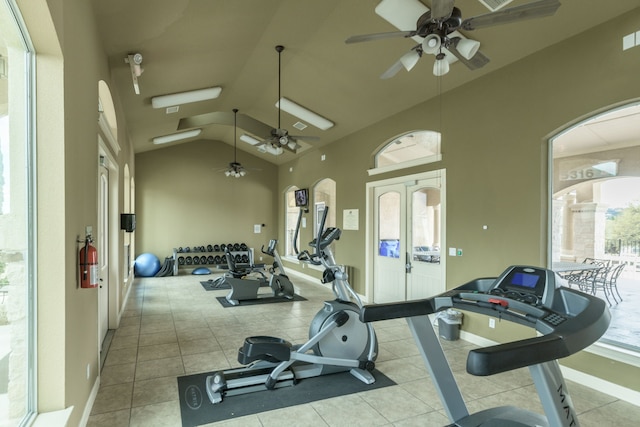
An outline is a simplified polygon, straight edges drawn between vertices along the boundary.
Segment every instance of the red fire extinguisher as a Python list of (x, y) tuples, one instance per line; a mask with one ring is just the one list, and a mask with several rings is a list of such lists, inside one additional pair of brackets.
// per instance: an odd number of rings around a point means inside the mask
[(98, 266), (97, 251), (95, 247), (91, 245), (93, 240), (90, 234), (88, 234), (85, 239), (85, 246), (79, 250), (79, 262), (80, 282), (81, 288), (96, 288), (98, 285)]

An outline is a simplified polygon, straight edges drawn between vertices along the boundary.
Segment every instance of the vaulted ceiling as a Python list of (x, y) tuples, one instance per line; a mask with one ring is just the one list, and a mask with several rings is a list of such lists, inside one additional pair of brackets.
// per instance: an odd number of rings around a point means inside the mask
[[(476, 30), (465, 35), (481, 42), (480, 50), (492, 60), (485, 67), (472, 71), (458, 63), (452, 64), (450, 72), (439, 79), (432, 74), (433, 56), (423, 57), (411, 72), (401, 71), (393, 78), (382, 80), (379, 76), (416, 43), (410, 39), (398, 38), (348, 45), (344, 42), (349, 36), (398, 30), (373, 11), (380, 0), (157, 0), (150, 2), (122, 0), (93, 0), (96, 17), (115, 83), (111, 89), (121, 101), (135, 152), (141, 152), (166, 147), (151, 143), (152, 138), (176, 132), (180, 118), (216, 111), (231, 112), (233, 108), (273, 127), (277, 127), (278, 111), (274, 105), (278, 98), (278, 55), (274, 46), (282, 44), (282, 95), (334, 122), (335, 126), (325, 131), (309, 126), (301, 132), (292, 127), (298, 118), (282, 113), (282, 127), (297, 135), (305, 142), (301, 152), (330, 143), (438, 95), (438, 90), (447, 91), (638, 7), (638, 0), (617, 0), (604, 3), (600, 0), (561, 0), (562, 5), (554, 16)], [(181, 105), (178, 112), (167, 114), (164, 109), (152, 109), (151, 97), (215, 86), (223, 88), (218, 99)], [(233, 126), (209, 125), (196, 139), (219, 140), (233, 145)], [(124, 60), (131, 53), (142, 53), (144, 71), (138, 79), (140, 95), (134, 92), (130, 67)], [(286, 151), (278, 156), (260, 152), (248, 144), (239, 141), (237, 147), (278, 165), (288, 161), (297, 155)], [(479, 0), (457, 0), (456, 4), (465, 18), (490, 12)], [(507, 7), (525, 4), (531, 0), (514, 0)], [(398, 7), (418, 0), (385, 0), (398, 2)], [(304, 141), (304, 135), (319, 136), (318, 140)], [(425, 6), (430, 7), (431, 0), (421, 0)]]

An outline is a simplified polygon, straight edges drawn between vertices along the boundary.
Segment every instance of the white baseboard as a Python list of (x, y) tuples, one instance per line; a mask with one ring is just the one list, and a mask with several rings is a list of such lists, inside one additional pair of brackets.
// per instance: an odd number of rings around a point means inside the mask
[(95, 381), (88, 399), (84, 409), (82, 417), (80, 421), (79, 426), (84, 427), (87, 425), (88, 421), (100, 387), (100, 376), (98, 375)]
[(636, 391), (585, 373), (574, 369), (566, 367), (561, 365), (561, 370), (565, 378), (598, 391), (627, 402), (637, 406), (640, 401), (640, 392)]
[[(597, 391), (601, 392), (637, 406), (640, 401), (640, 392), (636, 391), (602, 379), (575, 369), (560, 365), (561, 370), (565, 378)], [(484, 347), (494, 345), (498, 343), (480, 336), (463, 331), (460, 331), (460, 338), (473, 344)]]

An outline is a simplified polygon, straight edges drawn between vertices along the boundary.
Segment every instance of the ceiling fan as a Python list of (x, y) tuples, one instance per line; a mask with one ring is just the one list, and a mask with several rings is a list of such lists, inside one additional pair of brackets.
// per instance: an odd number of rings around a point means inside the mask
[(300, 146), (297, 142), (297, 138), (303, 138), (308, 140), (313, 139), (318, 139), (318, 137), (312, 136), (298, 136), (290, 135), (287, 130), (281, 127), (281, 106), (280, 106), (282, 98), (281, 93), (281, 54), (284, 49), (283, 45), (278, 45), (274, 47), (278, 54), (278, 100), (277, 104), (278, 112), (278, 117), (277, 128), (271, 129), (269, 135), (265, 137), (265, 142), (273, 147), (279, 147), (287, 149), (295, 153)]
[(246, 171), (244, 167), (237, 160), (237, 134), (236, 136), (237, 128), (237, 117), (238, 109), (234, 107), (233, 111), (234, 117), (234, 161), (230, 163), (228, 168), (224, 172), (227, 177), (233, 177), (238, 178), (246, 175)]
[(276, 105), (278, 108), (278, 119), (277, 128), (274, 128), (247, 115), (243, 114), (232, 114), (228, 112), (213, 112), (180, 119), (178, 126), (178, 130), (204, 126), (214, 124), (230, 125), (236, 123), (241, 128), (261, 139), (251, 137), (243, 139), (244, 135), (240, 139), (251, 141), (250, 143), (258, 148), (259, 151), (268, 152), (275, 155), (281, 155), (284, 149), (294, 153), (301, 147), (297, 140), (299, 138), (307, 140), (314, 140), (319, 138), (314, 136), (301, 136), (289, 135), (288, 130), (281, 128), (281, 109), (280, 105), (281, 95), (281, 53), (284, 49), (283, 45), (278, 45), (274, 48), (278, 53), (278, 102)]
[(463, 20), (461, 10), (454, 6), (454, 0), (432, 0), (432, 8), (418, 18), (415, 30), (379, 33), (353, 36), (345, 40), (347, 44), (390, 38), (405, 37), (419, 37), (423, 39), (381, 75), (382, 79), (391, 78), (404, 67), (408, 72), (413, 68), (424, 53), (436, 55), (433, 71), (433, 75), (440, 76), (446, 74), (449, 70), (449, 62), (446, 57), (447, 51), (471, 70), (480, 68), (488, 63), (489, 59), (479, 51), (480, 43), (463, 36), (458, 30), (470, 31), (482, 28), (553, 15), (561, 4), (559, 0), (539, 0), (529, 3), (469, 18)]

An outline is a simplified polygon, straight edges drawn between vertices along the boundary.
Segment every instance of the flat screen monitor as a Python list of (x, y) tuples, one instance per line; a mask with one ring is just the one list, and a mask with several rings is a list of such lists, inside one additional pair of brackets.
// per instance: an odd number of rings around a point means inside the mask
[(308, 205), (308, 189), (299, 189), (294, 191), (295, 201), (296, 206), (299, 207), (307, 207)]

